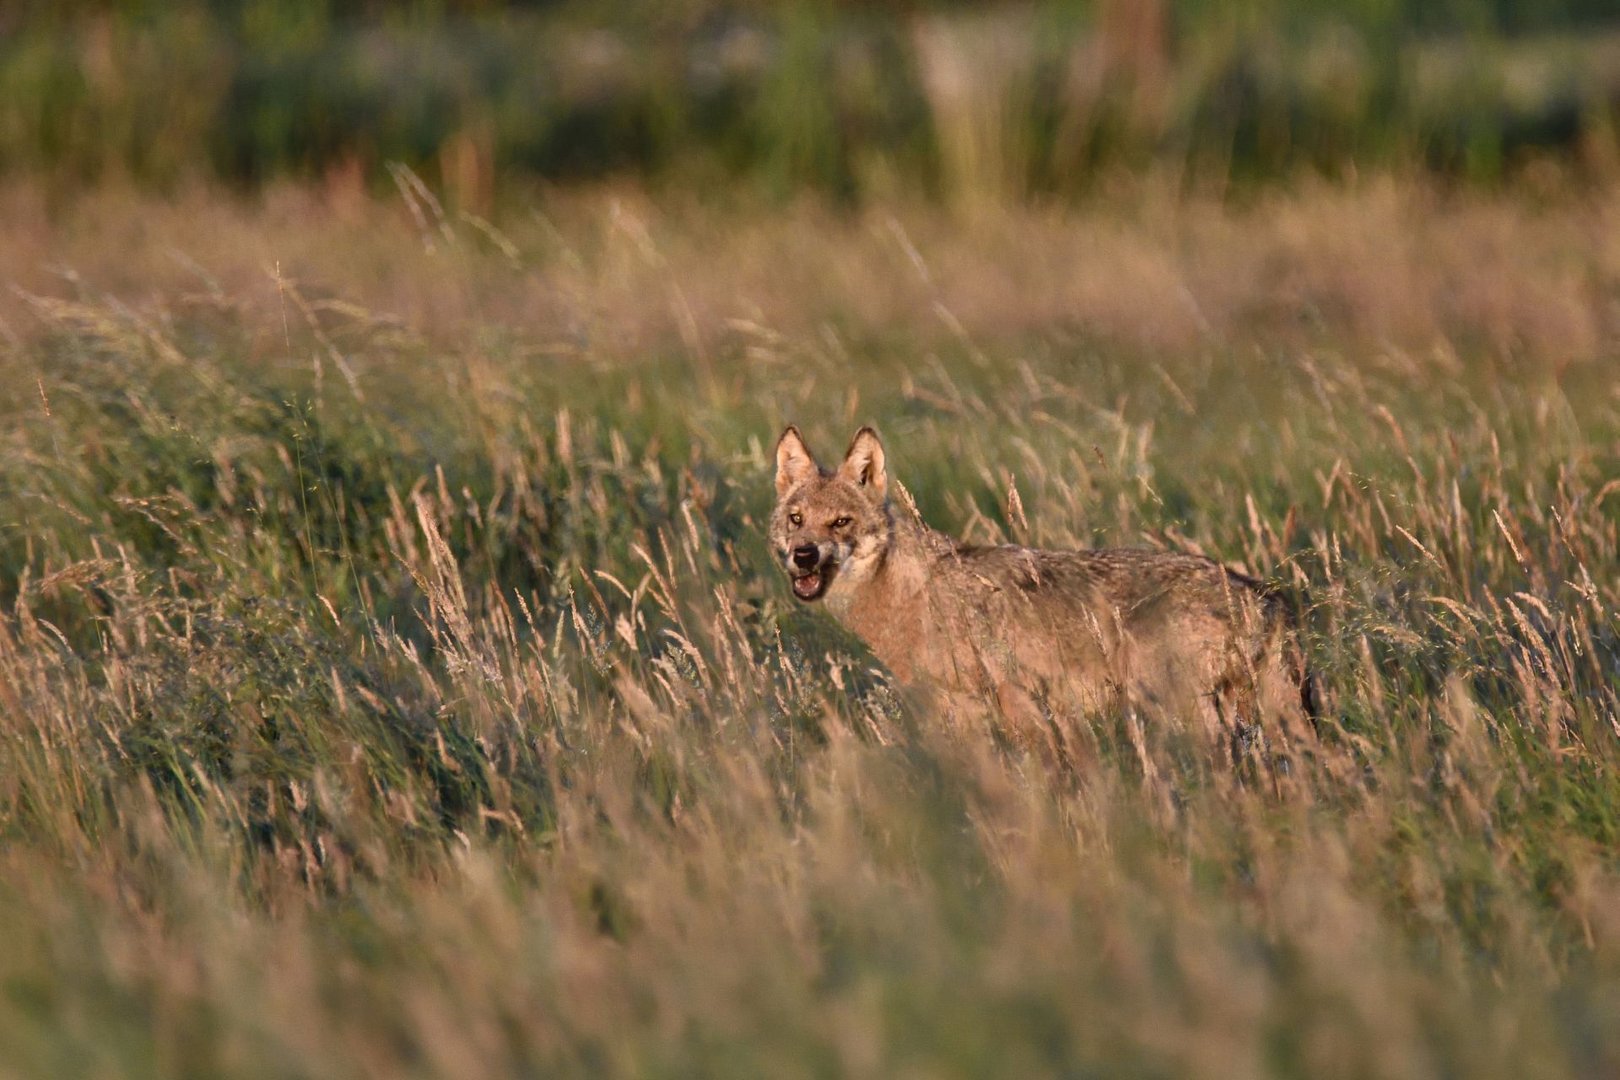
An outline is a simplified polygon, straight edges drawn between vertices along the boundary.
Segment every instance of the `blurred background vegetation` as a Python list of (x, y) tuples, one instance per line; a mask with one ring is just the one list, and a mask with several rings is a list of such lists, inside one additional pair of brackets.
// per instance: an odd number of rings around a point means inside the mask
[(251, 188), (282, 175), (369, 186), (388, 183), (388, 163), (404, 163), (466, 207), (490, 200), (500, 183), (632, 176), (653, 184), (703, 185), (741, 180), (773, 194), (811, 189), (849, 202), (899, 192), (951, 199), (1074, 196), (1111, 176), (1153, 167), (1202, 188), (1315, 172), (1337, 177), (1370, 166), (1415, 167), (1489, 184), (1529, 167), (1605, 173), (1614, 166), (1620, 102), (1620, 17), (1612, 0), (1057, 0), (1017, 4), (760, 0), (342, 3), (326, 0), (22, 1), (0, 7), (0, 171), (39, 174), (68, 187), (115, 178), (163, 187), (202, 177)]

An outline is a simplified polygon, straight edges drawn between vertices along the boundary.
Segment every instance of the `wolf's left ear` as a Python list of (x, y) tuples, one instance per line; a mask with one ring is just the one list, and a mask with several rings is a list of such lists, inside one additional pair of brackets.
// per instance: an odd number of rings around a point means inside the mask
[(872, 427), (863, 427), (856, 434), (839, 469), (839, 476), (867, 490), (874, 502), (883, 502), (887, 494), (887, 477), (884, 451), (880, 438)]
[(779, 498), (784, 497), (795, 488), (819, 476), (820, 471), (812, 455), (796, 427), (789, 425), (779, 439), (775, 450), (776, 466), (775, 486)]

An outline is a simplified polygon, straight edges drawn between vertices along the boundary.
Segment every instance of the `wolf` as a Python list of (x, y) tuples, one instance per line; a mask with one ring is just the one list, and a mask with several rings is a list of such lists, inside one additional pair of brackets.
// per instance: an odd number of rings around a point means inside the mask
[(1233, 752), (1253, 744), (1263, 716), (1281, 718), (1273, 738), (1296, 738), (1317, 720), (1315, 694), (1289, 603), (1261, 582), (1201, 556), (1136, 549), (1046, 550), (1016, 545), (966, 545), (924, 525), (912, 505), (894, 507), (883, 442), (873, 427), (861, 427), (836, 470), (821, 468), (796, 427), (788, 426), (774, 448), (776, 503), (768, 525), (769, 543), (790, 578), (792, 594), (801, 603), (822, 605), (857, 635), (900, 682), (937, 692), (951, 708), (992, 709), (1038, 750), (1071, 747), (1074, 721), (1107, 709), (1122, 709), (1138, 723), (1146, 716), (1190, 723)]

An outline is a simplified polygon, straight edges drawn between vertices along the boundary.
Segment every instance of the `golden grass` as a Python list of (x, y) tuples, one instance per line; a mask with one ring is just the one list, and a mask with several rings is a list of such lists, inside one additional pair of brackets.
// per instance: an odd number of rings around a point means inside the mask
[[(1607, 194), (1488, 199), (1384, 180), (1225, 207), (1143, 191), (1072, 210), (868, 211), (655, 203), (630, 192), (550, 193), (488, 224), (325, 192), (280, 189), (253, 205), (195, 192), (166, 204), (106, 192), (37, 219), (38, 194), (6, 193), (5, 423), (0, 433), (0, 891), (0, 1037), (10, 1068), (27, 1075), (1045, 1075), (1242, 1076), (1603, 1075), (1620, 1065), (1620, 799), (1616, 793), (1620, 585), (1613, 346), (1620, 274)], [(789, 417), (825, 441), (868, 419), (883, 426), (896, 472), (935, 524), (980, 539), (1148, 543), (1205, 550), (1298, 590), (1329, 707), (1322, 744), (1279, 783), (1241, 772), (1182, 732), (1154, 731), (1138, 746), (1116, 716), (1090, 718), (1098, 768), (1059, 776), (901, 692), (821, 616), (793, 606), (758, 536), (770, 495), (764, 448)]]
[[(482, 331), (517, 333), (538, 347), (617, 358), (675, 342), (710, 351), (749, 333), (815, 336), (828, 324), (869, 336), (893, 331), (997, 339), (1064, 331), (1137, 348), (1184, 351), (1270, 340), (1287, 345), (1324, 340), (1362, 348), (1479, 345), (1496, 354), (1526, 354), (1556, 366), (1594, 359), (1618, 331), (1611, 297), (1620, 278), (1620, 203), (1608, 188), (1507, 198), (1380, 177), (1344, 189), (1305, 181), (1297, 191), (1260, 193), (1241, 206), (1178, 196), (1149, 180), (1074, 208), (982, 206), (954, 216), (909, 203), (835, 215), (815, 203), (714, 205), (676, 197), (656, 204), (633, 188), (549, 193), (509, 206), (498, 222), (447, 212), (409, 178), (397, 197), (371, 201), (359, 189), (279, 187), (254, 200), (233, 200), (193, 189), (166, 200), (110, 189), (53, 209), (35, 187), (14, 185), (0, 194), (0, 210), (11, 231), (0, 262), (6, 280), (29, 291), (61, 296), (78, 286), (129, 303), (224, 298), (255, 313), (253, 323), (276, 334), (284, 299), (275, 272), (319, 298), (328, 294), (446, 340)], [(16, 296), (0, 312), (16, 333), (27, 328)]]

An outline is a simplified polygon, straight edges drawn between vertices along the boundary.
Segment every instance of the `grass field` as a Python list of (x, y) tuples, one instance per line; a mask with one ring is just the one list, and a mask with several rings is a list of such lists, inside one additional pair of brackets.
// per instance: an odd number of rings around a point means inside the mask
[[(1615, 1075), (1620, 1059), (1620, 195), (1533, 182), (1491, 195), (1378, 177), (1208, 202), (1148, 180), (1061, 210), (756, 204), (609, 188), (516, 198), (490, 219), (447, 212), (403, 170), (395, 198), (343, 187), (274, 186), (252, 201), (185, 187), (163, 199), (103, 188), (65, 206), (16, 181), (0, 192), (0, 691), (0, 1071), (19, 1076), (739, 1076), (1546, 1077)], [(893, 471), (935, 525), (978, 540), (1142, 544), (1208, 552), (1293, 591), (1328, 705), (1321, 742), (1283, 785), (1246, 780), (1181, 732), (1154, 730), (1138, 748), (1110, 715), (1087, 719), (1098, 766), (1063, 776), (907, 696), (822, 614), (796, 607), (763, 545), (771, 441), (789, 419), (827, 449), (870, 420), (885, 433)]]

